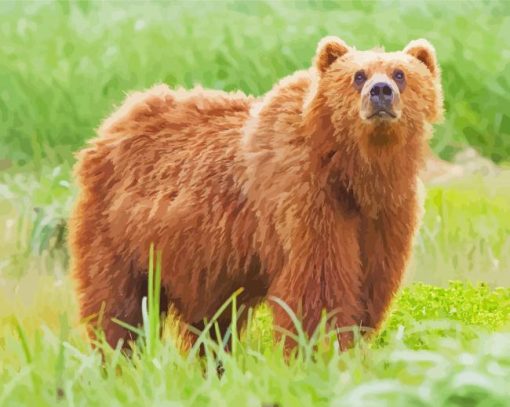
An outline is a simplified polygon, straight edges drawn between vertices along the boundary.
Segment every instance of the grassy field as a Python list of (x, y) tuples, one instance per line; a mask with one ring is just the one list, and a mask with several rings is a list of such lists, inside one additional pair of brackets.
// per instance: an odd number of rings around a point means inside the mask
[[(103, 362), (99, 351), (91, 349), (75, 316), (75, 305), (69, 280), (41, 274), (34, 271), (16, 282), (6, 280), (0, 288), (0, 406), (34, 405), (129, 405), (296, 406), (325, 405), (386, 406), (507, 406), (510, 393), (507, 385), (510, 374), (510, 289), (491, 289), (486, 285), (451, 283), (446, 289), (417, 283), (405, 289), (397, 299), (385, 328), (372, 343), (360, 342), (349, 352), (341, 354), (325, 343), (327, 336), (323, 331), (312, 341), (302, 341), (297, 355), (286, 362), (279, 345), (273, 342), (270, 313), (265, 305), (256, 311), (247, 330), (229, 353), (203, 335), (207, 356), (199, 359), (194, 352), (181, 353), (171, 329), (166, 328), (163, 343), (148, 335), (141, 339), (131, 359), (99, 342), (105, 354)], [(217, 374), (218, 360), (225, 371), (220, 379)]]
[[(510, 53), (502, 40), (510, 35), (510, 3), (503, 1), (481, 2), (414, 2), (302, 1), (297, 3), (260, 1), (170, 2), (104, 2), (64, 1), (0, 2), (0, 216), (0, 406), (41, 405), (281, 406), (509, 406), (510, 394), (510, 287), (510, 263)], [(208, 353), (204, 359), (180, 350), (172, 319), (165, 320), (164, 341), (156, 339), (157, 313), (149, 307), (144, 333), (130, 359), (100, 343), (105, 356), (90, 347), (79, 319), (68, 268), (66, 221), (76, 192), (71, 173), (73, 155), (128, 90), (144, 88), (162, 80), (172, 86), (200, 84), (218, 89), (239, 89), (260, 96), (279, 78), (309, 64), (319, 37), (334, 33), (360, 49), (382, 44), (389, 50), (400, 49), (412, 38), (426, 37), (436, 45), (443, 73), (447, 112), (445, 123), (438, 127), (432, 145), (436, 152), (447, 159), (468, 144), (501, 165), (499, 173), (488, 176), (477, 175), (427, 188), (426, 210), (403, 291), (398, 295), (382, 331), (371, 342), (359, 341), (353, 350), (341, 354), (326, 342), (328, 334), (321, 331), (310, 341), (301, 341), (298, 354), (286, 362), (279, 345), (274, 342), (268, 305), (256, 309), (246, 332), (241, 333), (229, 355), (203, 335)], [(216, 372), (220, 359), (225, 373), (220, 378)]]
[(147, 87), (162, 80), (172, 86), (200, 83), (208, 87), (230, 90), (239, 89), (257, 96), (269, 90), (276, 80), (296, 70), (309, 66), (318, 41), (323, 35), (334, 34), (360, 49), (383, 45), (389, 50), (402, 49), (413, 38), (427, 37), (436, 47), (443, 74), (447, 117), (433, 141), (434, 149), (447, 158), (467, 143), (473, 145), (483, 154), (498, 161), (510, 159), (510, 53), (502, 41), (510, 31), (510, 3), (504, 0), (485, 2), (472, 1), (396, 2), (329, 1), (272, 2), (268, 1), (152, 2), (104, 2), (59, 0), (30, 2), (0, 1), (0, 90), (0, 160), (4, 166), (20, 163), (41, 166), (50, 161), (57, 164), (71, 159), (70, 152), (81, 146), (114, 103), (119, 103), (125, 91)]

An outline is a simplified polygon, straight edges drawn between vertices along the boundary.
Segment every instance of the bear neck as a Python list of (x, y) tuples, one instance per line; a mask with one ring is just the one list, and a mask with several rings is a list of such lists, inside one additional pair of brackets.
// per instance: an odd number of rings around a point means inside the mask
[[(348, 134), (353, 131), (346, 122), (346, 128), (335, 128), (331, 120), (331, 112), (324, 108), (324, 101), (309, 107), (303, 116), (303, 130), (307, 134), (310, 145), (310, 160), (315, 172), (321, 174), (320, 179), (324, 180), (333, 195), (337, 195), (339, 191), (347, 192), (361, 212), (371, 217), (377, 217), (381, 211), (395, 211), (408, 200), (413, 198), (417, 192), (417, 177), (422, 166), (426, 144), (425, 129), (423, 125), (406, 128), (402, 127), (398, 130), (404, 133), (399, 144), (391, 146), (379, 146), (375, 144), (366, 150)], [(371, 135), (376, 138), (381, 136), (378, 134)]]

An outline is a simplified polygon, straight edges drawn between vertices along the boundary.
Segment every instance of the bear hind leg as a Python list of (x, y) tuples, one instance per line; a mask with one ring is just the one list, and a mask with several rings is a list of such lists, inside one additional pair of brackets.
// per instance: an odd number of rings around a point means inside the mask
[[(118, 321), (138, 329), (142, 324), (142, 298), (147, 295), (147, 274), (140, 270), (133, 270), (133, 267), (127, 267), (123, 270), (119, 268), (117, 273), (113, 273), (104, 278), (96, 278), (87, 284), (82, 281), (80, 285), (81, 300), (80, 307), (81, 317), (87, 321), (88, 332), (92, 339), (98, 339), (97, 333), (101, 331), (110, 346), (115, 347), (121, 340), (123, 349), (129, 348), (129, 342), (136, 340), (137, 336), (135, 332), (123, 326)], [(165, 292), (162, 288), (160, 298), (160, 311), (166, 314), (168, 306), (167, 297)]]

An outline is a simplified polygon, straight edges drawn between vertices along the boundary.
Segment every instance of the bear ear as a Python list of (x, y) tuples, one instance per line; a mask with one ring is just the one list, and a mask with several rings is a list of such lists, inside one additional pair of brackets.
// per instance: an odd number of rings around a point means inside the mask
[(435, 50), (431, 43), (424, 39), (412, 40), (405, 48), (404, 52), (416, 58), (426, 66), (433, 75), (433, 76), (437, 76), (439, 71), (437, 63), (436, 54)]
[(317, 48), (315, 60), (315, 64), (318, 70), (322, 73), (326, 71), (332, 63), (336, 61), (340, 57), (347, 53), (351, 49), (346, 44), (346, 43), (339, 38), (334, 36), (328, 36), (320, 40)]

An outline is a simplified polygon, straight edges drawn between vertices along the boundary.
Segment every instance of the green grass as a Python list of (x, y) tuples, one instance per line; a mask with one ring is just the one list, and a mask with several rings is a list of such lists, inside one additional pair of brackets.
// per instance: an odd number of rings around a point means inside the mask
[(102, 2), (61, 0), (30, 2), (1, 2), (0, 47), (0, 167), (16, 164), (29, 164), (39, 168), (49, 162), (54, 165), (71, 160), (71, 153), (93, 135), (93, 130), (129, 90), (144, 88), (162, 80), (172, 86), (191, 86), (198, 82), (207, 87), (230, 90), (239, 89), (257, 95), (264, 93), (280, 78), (296, 70), (309, 66), (318, 40), (326, 34), (336, 34), (360, 49), (383, 44), (389, 50), (401, 49), (412, 39), (426, 37), (435, 44), (442, 69), (447, 113), (446, 122), (438, 128), (433, 144), (436, 151), (447, 157), (462, 146), (470, 144), (496, 161), (510, 160), (510, 56), (503, 40), (510, 34), (510, 5), (507, 1), (419, 2), (304, 1), (298, 2), (243, 1), (185, 2)]
[[(57, 287), (41, 275), (20, 281), (19, 292), (7, 286), (0, 300), (0, 359), (0, 405), (54, 405), (59, 401), (65, 405), (254, 405), (339, 405), (435, 406), (466, 405), (506, 406), (510, 393), (507, 384), (510, 373), (510, 334), (508, 330), (510, 289), (495, 290), (459, 283), (442, 288), (419, 284), (406, 288), (398, 298), (385, 329), (373, 343), (359, 342), (355, 348), (343, 355), (324, 343), (324, 333), (316, 342), (301, 341), (299, 353), (286, 362), (279, 345), (273, 342), (270, 327), (271, 317), (266, 306), (258, 309), (249, 327), (229, 354), (203, 334), (202, 341), (206, 347), (206, 358), (197, 358), (196, 352), (182, 353), (175, 344), (176, 339), (167, 329), (164, 342), (157, 340), (157, 309), (149, 307), (142, 338), (129, 359), (101, 342), (97, 344), (104, 354), (104, 358), (86, 342), (82, 327), (75, 321), (73, 305), (73, 300), (67, 277)], [(37, 278), (38, 290), (52, 292), (52, 296), (42, 295), (30, 306), (18, 297)], [(217, 374), (217, 364), (220, 359), (224, 370), (221, 379)], [(310, 352), (315, 342), (318, 350)], [(224, 312), (230, 312), (230, 303)]]
[(428, 187), (425, 208), (425, 214), (419, 234), (416, 240), (413, 262), (409, 269), (408, 281), (422, 281), (432, 284), (444, 284), (448, 279), (479, 281), (495, 285), (510, 286), (510, 171), (504, 171), (497, 175), (490, 177), (473, 176), (441, 186)]

